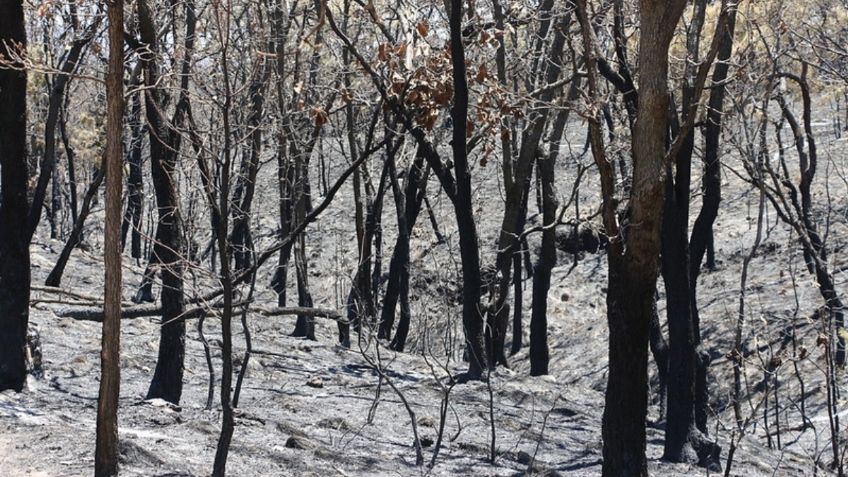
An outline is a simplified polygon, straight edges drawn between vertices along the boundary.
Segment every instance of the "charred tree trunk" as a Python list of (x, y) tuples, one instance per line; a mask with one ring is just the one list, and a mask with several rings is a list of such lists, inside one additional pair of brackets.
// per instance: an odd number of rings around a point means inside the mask
[(184, 312), (183, 272), (183, 241), (179, 199), (177, 194), (175, 170), (181, 143), (180, 129), (186, 118), (188, 107), (188, 82), (196, 21), (193, 4), (187, 3), (185, 9), (186, 14), (185, 55), (182, 63), (180, 96), (169, 127), (161, 116), (163, 100), (158, 84), (159, 73), (156, 55), (158, 49), (156, 31), (151, 10), (147, 0), (141, 0), (137, 3), (140, 37), (147, 47), (140, 54), (144, 69), (146, 119), (149, 127), (152, 178), (155, 191), (158, 214), (155, 243), (150, 258), (160, 270), (162, 281), (161, 298), (163, 314), (157, 363), (153, 378), (147, 394), (147, 398), (159, 398), (177, 404), (181, 399), (185, 350), (185, 321), (177, 319)]
[(424, 162), (421, 154), (416, 154), (407, 174), (403, 192), (400, 191), (396, 171), (392, 171), (392, 184), (398, 215), (398, 235), (389, 267), (389, 277), (384, 298), (380, 324), (380, 337), (387, 339), (391, 336), (391, 332), (395, 316), (395, 307), (400, 299), (400, 316), (397, 329), (390, 346), (394, 350), (403, 352), (408, 335), (411, 319), (408, 301), (409, 293), (410, 235), (420, 213), (428, 174), (424, 167)]
[(131, 137), (127, 159), (129, 167), (129, 173), (127, 179), (127, 186), (128, 192), (126, 209), (123, 220), (121, 234), (123, 247), (126, 243), (127, 233), (131, 231), (131, 256), (137, 260), (141, 259), (142, 255), (141, 244), (141, 234), (143, 203), (142, 153), (144, 126), (141, 117), (141, 100), (140, 95), (136, 94), (133, 99), (132, 108), (130, 113), (131, 129)]
[[(507, 364), (504, 347), (506, 326), (507, 308), (506, 301), (512, 279), (512, 254), (521, 255), (517, 235), (523, 220), (525, 190), (529, 187), (530, 177), (549, 115), (549, 105), (553, 98), (554, 90), (546, 87), (542, 93), (533, 96), (537, 102), (528, 118), (528, 126), (522, 134), (521, 146), (510, 178), (504, 181), (507, 185), (505, 209), (498, 244), (498, 255), (496, 260), (497, 276), (497, 283), (490, 287), (493, 291), (487, 307), (488, 319), (487, 334), (490, 356), (490, 367), (499, 364)], [(572, 17), (566, 13), (554, 26), (551, 11), (554, 2), (548, 1), (541, 5), (541, 21), (533, 59), (538, 80), (547, 85), (556, 82), (560, 75), (562, 67), (562, 53), (565, 45), (566, 33)], [(542, 40), (548, 37), (548, 30), (553, 30), (553, 39), (550, 46), (549, 61), (542, 61)]]
[[(363, 166), (355, 170), (353, 177), (356, 234), (358, 249), (358, 263), (356, 272), (350, 292), (351, 301), (348, 316), (356, 331), (360, 333), (363, 319), (375, 316), (375, 308), (371, 285), (371, 273), (373, 237), (373, 210), (375, 199), (372, 188), (368, 187), (363, 180), (367, 172)], [(357, 147), (353, 129), (353, 115), (352, 104), (347, 107), (347, 118), (349, 122), (348, 133), (348, 139), (351, 150), (351, 159), (355, 162), (358, 156)], [(382, 190), (388, 161), (381, 174), (379, 186)]]
[(260, 125), (264, 111), (265, 94), (264, 89), (270, 73), (270, 69), (263, 67), (262, 71), (258, 74), (250, 84), (249, 93), (251, 107), (248, 119), (248, 127), (251, 132), (249, 144), (249, 149), (245, 154), (245, 159), (242, 163), (239, 176), (235, 187), (231, 237), (232, 255), (235, 261), (235, 272), (239, 272), (252, 266), (253, 258), (251, 251), (251, 245), (250, 218), (262, 147), (262, 129)]
[[(294, 226), (301, 224), (305, 219), (307, 212), (307, 199), (308, 164), (306, 156), (297, 152), (295, 156), (294, 201)], [(305, 234), (301, 233), (294, 242), (295, 271), (298, 295), (298, 305), (304, 307), (312, 307), (313, 301), (309, 289), (307, 263), (305, 249)], [(304, 337), (310, 340), (315, 340), (315, 330), (314, 317), (305, 315), (298, 315), (295, 328), (291, 336), (298, 337)]]
[[(223, 293), (222, 297), (223, 305), (221, 312), (222, 340), (222, 367), (221, 390), (222, 425), (217, 445), (212, 474), (215, 477), (224, 477), (226, 473), (226, 465), (235, 425), (232, 382), (233, 369), (232, 328), (234, 289), (235, 285), (231, 268), (231, 247), (228, 243), (230, 210), (230, 186), (232, 162), (232, 130), (230, 120), (230, 112), (232, 105), (232, 94), (230, 81), (228, 60), (229, 42), (219, 37), (221, 46), (220, 69), (222, 73), (224, 89), (224, 99), (221, 109), (224, 140), (222, 155), (223, 159), (220, 170), (219, 193), (216, 204), (213, 199), (209, 206), (217, 210), (214, 214), (217, 218), (217, 231), (216, 236), (220, 258), (220, 276)], [(229, 32), (229, 14), (223, 27), (219, 24), (219, 34), (223, 31)], [(214, 13), (220, 23), (221, 15), (218, 4), (214, 4)], [(211, 200), (215, 197), (213, 193), (208, 194)]]
[(551, 278), (551, 272), (557, 261), (556, 236), (556, 226), (558, 202), (555, 185), (555, 163), (557, 154), (553, 153), (547, 157), (538, 159), (542, 190), (543, 224), (545, 228), (543, 232), (540, 252), (533, 279), (532, 310), (532, 316), (530, 324), (530, 354), (531, 376), (538, 376), (548, 374), (549, 355), (547, 341), (547, 301)]
[[(0, 391), (10, 389), (21, 391), (26, 383), (25, 349), (27, 332), (30, 291), (30, 270), (29, 235), (22, 232), (27, 230), (27, 198), (28, 168), (26, 144), (27, 134), (27, 71), (23, 69), (0, 69), (0, 139), (0, 228)], [(0, 56), (9, 57), (9, 48), (18, 45), (26, 51), (26, 34), (22, 0), (9, 0), (0, 3)]]
[[(547, 375), (549, 358), (547, 340), (547, 301), (552, 272), (557, 260), (557, 239), (556, 226), (558, 202), (555, 184), (555, 168), (560, 152), (561, 144), (569, 114), (568, 110), (564, 109), (557, 113), (550, 136), (551, 149), (547, 158), (540, 158), (536, 160), (537, 172), (541, 187), (543, 222), (544, 226), (542, 241), (538, 263), (532, 274), (533, 280), (532, 305), (530, 328), (530, 349), (531, 375)], [(571, 83), (566, 97), (567, 101), (574, 101), (581, 92), (579, 79), (575, 78)], [(525, 212), (529, 187), (525, 191)], [(516, 262), (521, 259), (520, 255), (515, 257)], [(580, 242), (579, 237), (575, 237), (576, 242)], [(532, 268), (528, 266), (528, 271)]]
[[(43, 156), (40, 165), (40, 172), (33, 196), (33, 200), (29, 213), (27, 232), (30, 239), (34, 235), (41, 217), (42, 210), (51, 179), (55, 179), (56, 173), (56, 136), (61, 108), (64, 102), (64, 97), (72, 73), (76, 68), (87, 45), (93, 38), (99, 26), (99, 20), (96, 20), (86, 31), (81, 38), (75, 40), (70, 47), (50, 90), (47, 119), (45, 123)], [(53, 215), (54, 210), (52, 203), (49, 210), (51, 218), (51, 238), (58, 237), (56, 219)], [(58, 199), (60, 195), (54, 189), (54, 200)]]
[(66, 102), (61, 111), (59, 126), (61, 137), (63, 143), (68, 164), (68, 180), (72, 223), (76, 223), (79, 210), (78, 206), (77, 191), (76, 166), (75, 161), (76, 156), (75, 151), (72, 146), (67, 131), (67, 96)]
[[(513, 280), (513, 318), (512, 341), (510, 349), (510, 354), (516, 354), (521, 349), (523, 342), (523, 300), (524, 278), (523, 260), (529, 253), (529, 248), (526, 239), (522, 239), (518, 244), (519, 249), (515, 253), (512, 258)], [(529, 173), (525, 179), (521, 208), (516, 229), (516, 235), (520, 236), (524, 231), (528, 210), (529, 195), (531, 183), (531, 176)], [(526, 269), (528, 277), (534, 276), (533, 269), (529, 267)]]
[(469, 90), (466, 75), (465, 54), (462, 35), (463, 0), (450, 0), (449, 7), (450, 46), (453, 75), (454, 101), (451, 109), (452, 129), (452, 137), (451, 146), (453, 154), (456, 179), (455, 199), (453, 202), (460, 242), (460, 246), (463, 287), (463, 304), (462, 319), (466, 340), (469, 369), (466, 376), (470, 379), (481, 379), (489, 358), (486, 354), (483, 336), (483, 317), (480, 311), (481, 284), (479, 246), (476, 222), (473, 211), (473, 201), (466, 143), (466, 127), (468, 119)]
[(653, 313), (650, 324), (649, 339), (649, 347), (657, 366), (658, 371), (660, 407), (661, 408), (659, 418), (661, 421), (665, 419), (666, 399), (668, 377), (669, 357), (668, 345), (663, 335), (656, 306), (656, 298)]
[[(609, 326), (609, 368), (602, 428), (604, 476), (647, 476), (645, 427), (647, 411), (647, 358), (650, 324), (653, 315), (655, 287), (659, 271), (669, 106), (668, 77), (668, 51), (671, 40), (686, 3), (682, 0), (667, 1), (641, 0), (639, 54), (640, 68), (637, 117), (632, 135), (633, 177), (625, 223), (619, 226), (613, 167), (606, 155), (602, 131), (602, 119), (597, 112), (590, 119), (590, 139), (594, 160), (600, 172), (603, 203), (602, 214), (607, 235), (614, 238), (608, 248), (608, 267), (607, 318)], [(596, 44), (585, 0), (579, 0), (577, 4), (587, 65), (590, 98), (593, 102), (598, 100)]]
[[(688, 231), (692, 156), (694, 151), (695, 139), (694, 131), (686, 133), (680, 132), (676, 116), (671, 128), (673, 134), (686, 134), (682, 139), (682, 146), (670, 164), (666, 165), (665, 194), (662, 227), (661, 268), (667, 303), (666, 311), (669, 334), (669, 350), (667, 415), (663, 459), (674, 462), (698, 462), (689, 436), (694, 430), (695, 360), (695, 335), (691, 302)], [(686, 41), (688, 62), (684, 72), (684, 80), (681, 105), (682, 118), (685, 122), (690, 113), (694, 91), (695, 72), (692, 65), (698, 62), (701, 32), (705, 18), (706, 0), (695, 0), (692, 19), (688, 28)]]
[[(277, 179), (278, 185), (280, 226), (279, 237), (287, 237), (292, 229), (292, 219), (293, 215), (292, 200), (293, 169), (285, 153), (285, 147), (284, 143), (279, 147), (277, 159)], [(290, 241), (280, 251), (276, 270), (271, 283), (272, 289), (278, 294), (278, 306), (285, 307), (287, 302), (288, 265), (290, 261), (292, 246)]]
[[(703, 163), (702, 190), (702, 206), (692, 228), (690, 243), (690, 297), (696, 349), (701, 344), (700, 323), (697, 296), (697, 285), (704, 256), (708, 255), (706, 266), (710, 269), (715, 268), (714, 257), (710, 257), (713, 249), (713, 225), (717, 217), (721, 200), (721, 170), (719, 157), (724, 103), (726, 92), (725, 82), (728, 76), (730, 56), (732, 52), (736, 13), (735, 7), (728, 14), (726, 32), (720, 38), (720, 44), (716, 63), (712, 78), (713, 85), (708, 102), (704, 139), (705, 145)], [(708, 355), (698, 351), (696, 367), (695, 417), (696, 427), (703, 433), (708, 433), (707, 418), (708, 398), (706, 381), (707, 377)]]
[(74, 248), (81, 242), (84, 225), (92, 206), (93, 199), (97, 194), (99, 188), (103, 181), (105, 173), (105, 155), (100, 168), (96, 173), (94, 180), (90, 185), (83, 200), (82, 207), (72, 229), (71, 233), (62, 250), (53, 268), (50, 272), (44, 285), (56, 287), (60, 286), (63, 274), (68, 261)]

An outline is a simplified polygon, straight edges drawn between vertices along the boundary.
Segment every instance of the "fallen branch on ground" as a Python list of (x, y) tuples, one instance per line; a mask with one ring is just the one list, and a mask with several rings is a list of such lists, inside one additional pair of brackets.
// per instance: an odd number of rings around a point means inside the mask
[[(318, 318), (324, 318), (344, 323), (348, 322), (337, 310), (308, 307), (265, 307), (251, 306), (250, 311), (263, 316), (279, 316), (300, 315)], [(83, 321), (89, 321), (102, 322), (104, 310), (100, 307), (85, 307), (83, 308), (66, 308), (53, 312), (58, 316)], [(162, 307), (155, 305), (142, 305), (122, 309), (122, 319), (132, 319), (162, 315)], [(188, 309), (178, 318), (184, 320), (200, 318), (202, 316), (215, 316), (220, 307), (214, 306), (212, 307), (196, 307)], [(248, 305), (245, 303), (240, 303), (233, 306), (240, 309)]]

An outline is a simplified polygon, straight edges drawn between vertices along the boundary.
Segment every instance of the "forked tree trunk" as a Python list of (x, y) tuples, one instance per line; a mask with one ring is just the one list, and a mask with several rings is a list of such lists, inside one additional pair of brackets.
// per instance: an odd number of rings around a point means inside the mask
[[(712, 78), (713, 86), (708, 103), (704, 136), (705, 146), (703, 160), (702, 193), (702, 206), (692, 228), (690, 243), (690, 293), (696, 350), (701, 346), (700, 320), (697, 297), (697, 287), (702, 263), (707, 255), (707, 268), (714, 269), (713, 242), (713, 225), (718, 215), (721, 198), (720, 140), (724, 115), (723, 111), (726, 92), (725, 82), (730, 67), (729, 60), (732, 52), (736, 13), (735, 8), (729, 12), (726, 32), (722, 37)], [(708, 413), (707, 377), (708, 355), (698, 350), (695, 391), (695, 426), (703, 433), (708, 433), (707, 419)]]
[(151, 55), (158, 51), (156, 31), (151, 10), (147, 0), (141, 0), (137, 3), (140, 37), (149, 50), (140, 53), (144, 64), (145, 108), (150, 137), (151, 168), (158, 212), (158, 219), (155, 242), (150, 259), (159, 268), (162, 280), (161, 299), (163, 313), (158, 357), (155, 371), (147, 394), (147, 398), (161, 398), (178, 405), (182, 394), (185, 348), (185, 322), (179, 318), (184, 310), (183, 275), (183, 238), (178, 195), (176, 189), (176, 165), (182, 137), (179, 131), (187, 114), (187, 86), (194, 36), (194, 26), (196, 21), (192, 3), (186, 4), (186, 52), (182, 62), (180, 98), (169, 127), (162, 117), (162, 98), (158, 86), (159, 72), (156, 58)]
[[(666, 185), (662, 229), (661, 269), (667, 302), (666, 312), (669, 332), (668, 398), (666, 427), (663, 459), (674, 462), (697, 462), (689, 437), (694, 428), (695, 360), (695, 336), (691, 302), (688, 231), (692, 156), (694, 151), (695, 139), (693, 130), (687, 134), (677, 155), (670, 164), (666, 165)], [(685, 68), (683, 90), (681, 105), (683, 120), (687, 119), (693, 99), (694, 69), (692, 65), (698, 61), (701, 30), (704, 22), (706, 6), (706, 0), (696, 0), (691, 21), (687, 33), (687, 56), (690, 60)], [(679, 126), (675, 123), (671, 129), (676, 133)]]
[(385, 339), (390, 337), (395, 318), (395, 309), (399, 299), (401, 303), (400, 317), (397, 329), (391, 342), (391, 349), (403, 352), (408, 335), (411, 317), (409, 312), (408, 301), (410, 246), (410, 236), (421, 210), (428, 173), (425, 169), (423, 157), (417, 152), (407, 173), (403, 191), (400, 191), (396, 172), (393, 168), (391, 179), (398, 215), (398, 235), (390, 262), (388, 279), (381, 312), (379, 336)]
[[(600, 117), (596, 113), (590, 120), (590, 137), (593, 156), (600, 172), (603, 204), (602, 214), (607, 235), (615, 238), (608, 247), (608, 275), (607, 316), (609, 328), (609, 370), (602, 427), (604, 476), (647, 476), (646, 450), (647, 380), (647, 357), (650, 323), (653, 313), (655, 288), (659, 270), (660, 236), (663, 210), (669, 99), (668, 86), (668, 51), (671, 40), (686, 3), (682, 1), (641, 0), (639, 53), (640, 67), (637, 116), (632, 137), (633, 165), (633, 180), (629, 198), (626, 228), (621, 238), (616, 208), (614, 174), (604, 148)], [(587, 63), (590, 99), (594, 102), (598, 99), (596, 44), (585, 0), (579, 0), (577, 4)]]
[[(496, 260), (497, 282), (490, 286), (491, 292), (487, 309), (488, 319), (487, 338), (489, 346), (490, 366), (497, 364), (507, 364), (504, 347), (508, 312), (507, 297), (512, 279), (512, 255), (520, 252), (520, 244), (516, 239), (523, 225), (526, 208), (524, 201), (530, 182), (530, 177), (548, 119), (550, 109), (549, 105), (553, 98), (554, 90), (549, 88), (533, 96), (535, 104), (528, 118), (528, 126), (522, 134), (521, 146), (517, 158), (512, 168), (512, 176), (507, 179), (506, 201), (498, 244), (498, 254)], [(538, 81), (544, 85), (554, 83), (559, 78), (562, 67), (562, 54), (565, 44), (567, 29), (571, 22), (571, 14), (566, 14), (554, 24), (555, 19), (551, 12), (553, 1), (546, 1), (540, 7), (542, 20), (539, 28), (538, 37), (533, 56), (533, 70)], [(547, 59), (543, 62), (542, 45), (549, 35), (550, 30), (553, 37)]]
[(480, 311), (480, 301), (481, 285), (479, 248), (477, 228), (473, 210), (473, 203), (470, 172), (466, 142), (466, 126), (468, 119), (469, 92), (466, 74), (465, 54), (462, 35), (463, 0), (451, 0), (449, 4), (450, 47), (453, 75), (454, 101), (451, 109), (452, 129), (452, 137), (451, 146), (453, 154), (456, 179), (456, 194), (453, 202), (460, 242), (460, 246), (463, 288), (462, 320), (465, 333), (469, 366), (467, 377), (471, 379), (481, 379), (489, 358), (486, 354), (483, 336), (483, 317)]
[[(558, 202), (555, 181), (555, 172), (565, 128), (569, 115), (568, 109), (563, 109), (556, 114), (550, 137), (551, 148), (547, 158), (537, 159), (537, 175), (540, 179), (542, 202), (543, 223), (546, 228), (543, 233), (538, 263), (533, 272), (532, 310), (530, 326), (530, 346), (531, 376), (547, 375), (549, 358), (547, 339), (547, 302), (552, 272), (557, 260), (557, 239), (556, 226)], [(580, 80), (576, 77), (570, 85), (566, 98), (567, 102), (574, 101), (580, 93)], [(515, 258), (520, 261), (520, 255)], [(580, 181), (579, 176), (575, 180)]]

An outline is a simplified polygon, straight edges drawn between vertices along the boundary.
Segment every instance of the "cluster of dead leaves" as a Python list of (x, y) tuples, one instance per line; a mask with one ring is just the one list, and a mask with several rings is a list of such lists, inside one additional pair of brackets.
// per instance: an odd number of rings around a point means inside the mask
[[(454, 94), (452, 57), (448, 46), (434, 51), (423, 57), (416, 57), (416, 67), (410, 68), (409, 54), (411, 46), (406, 41), (396, 44), (382, 43), (377, 48), (377, 65), (385, 71), (390, 81), (387, 91), (390, 97), (400, 100), (412, 113), (417, 124), (428, 130), (432, 130), (437, 123), (442, 112), (450, 108)], [(466, 126), (467, 136), (471, 136), (476, 129), (483, 128), (498, 131), (502, 115), (520, 115), (520, 107), (510, 104), (509, 96), (491, 76), (485, 62), (476, 65), (467, 60), (466, 65), (469, 82), (478, 94), (476, 113)], [(421, 37), (427, 36), (430, 27), (425, 23), (421, 23), (415, 28)], [(487, 33), (481, 36), (481, 43), (491, 43), (497, 34)]]

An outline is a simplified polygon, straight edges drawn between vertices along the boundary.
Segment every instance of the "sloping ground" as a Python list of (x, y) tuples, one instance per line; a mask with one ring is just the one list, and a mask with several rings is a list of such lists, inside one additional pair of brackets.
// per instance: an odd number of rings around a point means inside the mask
[[(512, 358), (512, 369), (498, 369), (486, 383), (459, 384), (451, 391), (442, 447), (433, 469), (416, 468), (410, 415), (392, 386), (380, 380), (372, 364), (376, 358), (376, 348), (346, 350), (335, 346), (335, 324), (320, 320), (318, 343), (288, 337), (294, 318), (249, 316), (255, 351), (243, 387), (228, 469), (235, 476), (314, 475), (518, 475), (526, 473), (557, 475), (599, 475), (601, 467), (601, 419), (607, 366), (605, 304), (606, 266), (603, 256), (587, 256), (569, 273), (572, 257), (561, 255), (549, 295), (551, 376), (528, 378), (527, 348)], [(788, 263), (796, 249), (783, 225), (773, 227), (752, 266), (745, 337), (752, 354), (746, 365), (752, 408), (745, 404), (745, 416), (755, 411), (762, 419), (762, 393), (755, 387), (763, 375), (755, 350), (768, 357), (768, 343), (778, 355), (780, 330), (795, 319), (801, 345), (809, 349), (808, 357), (797, 361), (806, 386), (805, 411), (813, 427), (800, 430), (800, 391), (788, 348), (782, 351), (783, 365), (778, 371), (783, 449), (769, 449), (763, 424), (754, 420), (736, 452), (732, 475), (811, 476), (818, 461), (818, 475), (827, 474), (829, 430), (827, 426), (821, 352), (816, 346), (819, 323), (807, 319), (821, 302), (810, 276), (797, 269), (798, 313)], [(99, 368), (99, 324), (56, 317), (53, 303), (34, 306), (31, 319), (40, 328), (44, 358), (44, 378), (32, 379), (25, 393), (0, 393), (0, 475), (89, 476), (93, 463), (95, 413)], [(188, 328), (185, 386), (181, 408), (143, 401), (157, 355), (158, 325), (154, 319), (144, 318), (124, 321), (120, 421), (124, 476), (209, 475), (221, 421), (216, 398), (211, 410), (205, 409), (209, 373), (193, 320)], [(446, 371), (462, 372), (457, 307), (451, 296), (456, 286), (456, 235), (445, 199), (430, 196), (448, 244), (436, 246), (424, 212), (413, 241), (413, 333), (410, 348), (419, 352), (399, 355), (380, 347), (382, 368), (415, 412), (426, 463), (431, 459), (437, 437)], [(718, 271), (704, 274), (699, 291), (705, 342), (714, 358), (711, 391), (717, 411), (710, 421), (726, 461), (733, 420), (728, 402), (731, 367), (727, 358), (738, 305), (739, 269), (753, 238), (757, 197), (731, 178), (717, 228)], [(347, 292), (355, 258), (349, 199), (340, 196), (310, 232), (310, 275), (316, 306), (340, 307)], [(68, 268), (65, 287), (96, 296), (102, 294), (97, 224), (90, 233), (93, 254), (77, 250)], [(501, 217), (488, 201), (499, 196), (496, 168), (475, 170), (483, 185), (476, 191), (485, 263), (491, 263), (494, 237)], [(707, 475), (706, 469), (661, 462), (663, 434), (657, 402), (650, 408), (647, 451), (651, 475)], [(44, 241), (33, 244), (34, 282), (41, 283), (62, 244)], [(218, 323), (209, 318), (205, 327), (219, 378)], [(385, 253), (391, 252), (394, 207), (390, 200), (384, 207)], [(264, 217), (257, 225), (258, 249), (270, 241), (275, 221)], [(130, 296), (142, 269), (125, 261), (126, 297)], [(834, 261), (840, 259), (844, 214), (833, 225)], [(274, 302), (265, 285), (272, 271), (263, 269), (257, 302)], [(572, 164), (560, 164), (561, 194), (569, 193)], [(198, 293), (209, 286), (210, 278), (200, 276), (198, 285), (188, 284), (189, 293)], [(597, 191), (588, 185), (581, 194), (584, 204), (594, 204)], [(496, 430), (495, 463), (490, 463), (492, 413)], [(273, 201), (273, 186), (265, 183), (258, 196)], [(241, 327), (236, 323), (237, 354), (243, 351)], [(840, 196), (833, 210), (844, 210), (846, 197)], [(523, 305), (529, 311), (529, 288)]]

